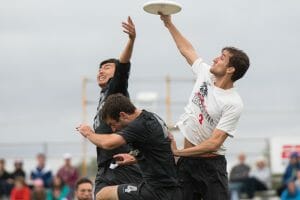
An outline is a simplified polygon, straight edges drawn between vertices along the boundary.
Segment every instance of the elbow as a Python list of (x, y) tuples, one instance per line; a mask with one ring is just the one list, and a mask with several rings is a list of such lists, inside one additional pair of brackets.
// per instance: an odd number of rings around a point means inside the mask
[(116, 145), (114, 144), (109, 141), (102, 143), (101, 146), (102, 149), (111, 150), (116, 148)]
[(210, 150), (211, 152), (215, 152), (218, 151), (221, 146), (222, 145), (217, 142), (212, 142), (210, 146)]

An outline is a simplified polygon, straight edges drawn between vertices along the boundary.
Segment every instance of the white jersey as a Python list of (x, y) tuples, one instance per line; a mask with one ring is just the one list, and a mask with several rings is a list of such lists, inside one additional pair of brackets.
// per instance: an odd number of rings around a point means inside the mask
[[(188, 103), (185, 108), (185, 113), (180, 118), (176, 125), (180, 130), (188, 141), (195, 145), (199, 144), (203, 141), (211, 137), (211, 136), (215, 128), (226, 132), (229, 136), (233, 137), (235, 132), (238, 121), (243, 107), (243, 103), (235, 88), (227, 89), (226, 90), (219, 88), (214, 85), (214, 75), (210, 73), (210, 66), (203, 62), (202, 58), (198, 58), (192, 65), (192, 71), (196, 74), (197, 78), (193, 88), (193, 90)], [(225, 148), (223, 144), (216, 153), (221, 155), (225, 155)]]

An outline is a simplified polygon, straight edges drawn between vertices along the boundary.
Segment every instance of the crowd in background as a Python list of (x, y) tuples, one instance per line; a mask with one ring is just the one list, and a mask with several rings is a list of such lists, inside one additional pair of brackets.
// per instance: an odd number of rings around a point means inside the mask
[[(23, 169), (23, 164), (22, 160), (14, 160), (14, 169), (10, 174), (5, 167), (5, 159), (0, 159), (0, 199), (23, 200), (66, 200), (75, 198), (76, 183), (79, 178), (79, 171), (71, 164), (71, 155), (67, 153), (64, 156), (64, 163), (55, 174), (48, 166), (47, 168), (45, 155), (40, 153), (36, 156), (37, 164), (35, 168), (31, 170), (29, 176)], [(272, 189), (272, 176), (266, 160), (262, 157), (257, 159), (255, 163), (255, 167), (251, 168), (249, 164), (246, 163), (246, 155), (242, 153), (238, 156), (238, 163), (231, 168), (229, 175), (229, 186), (232, 198), (230, 199), (239, 199), (242, 193), (248, 198), (253, 198), (256, 191), (261, 191)], [(279, 188), (276, 188), (277, 194), (283, 200), (300, 200), (300, 155), (296, 152), (290, 153), (289, 163), (286, 168), (282, 177), (282, 180)], [(92, 187), (92, 182), (84, 179), (79, 182), (88, 182), (87, 186)], [(90, 190), (90, 193), (86, 194), (91, 196), (92, 192)], [(28, 182), (26, 184), (27, 176), (29, 177)]]
[(289, 163), (285, 170), (284, 174), (283, 175), (281, 185), (277, 190), (277, 194), (280, 195), (282, 200), (300, 200), (300, 157), (299, 153), (295, 152), (293, 152), (290, 156)]
[(278, 188), (272, 188), (272, 175), (270, 169), (267, 164), (266, 160), (263, 158), (258, 158), (255, 164), (255, 168), (253, 170), (246, 162), (246, 158), (245, 154), (241, 153), (238, 157), (238, 164), (232, 167), (229, 174), (229, 186), (231, 195), (231, 199), (239, 199), (243, 195), (250, 199), (254, 197), (256, 191), (264, 191), (272, 189), (276, 189), (277, 195), (283, 200), (300, 200), (300, 156), (298, 152), (291, 152), (289, 159), (289, 163), (286, 168), (282, 177), (282, 180)]
[(6, 164), (4, 159), (0, 159), (0, 199), (23, 200), (63, 200), (74, 199), (76, 181), (79, 179), (79, 173), (77, 169), (72, 165), (71, 160), (71, 155), (68, 153), (64, 154), (64, 163), (55, 174), (51, 169), (47, 167), (46, 162), (46, 156), (40, 152), (36, 157), (37, 161), (37, 164), (35, 168), (31, 170), (28, 176), (23, 169), (23, 164), (22, 160), (15, 160), (14, 165), (14, 171), (11, 173), (6, 170), (5, 165)]

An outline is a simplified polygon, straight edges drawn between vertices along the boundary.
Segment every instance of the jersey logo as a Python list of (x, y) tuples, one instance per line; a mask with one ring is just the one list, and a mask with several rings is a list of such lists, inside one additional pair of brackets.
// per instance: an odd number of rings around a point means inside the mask
[(203, 122), (204, 118), (210, 125), (213, 125), (214, 122), (212, 118), (209, 114), (206, 108), (205, 102), (205, 98), (208, 94), (208, 84), (207, 82), (203, 82), (203, 83), (200, 87), (198, 92), (195, 93), (193, 98), (192, 101), (194, 104), (198, 106), (201, 112), (198, 117), (198, 120), (201, 125), (202, 125), (204, 121)]
[(198, 120), (201, 125), (202, 125), (203, 121), (203, 114), (199, 114), (199, 119)]
[(137, 191), (137, 187), (136, 186), (128, 185), (127, 188), (125, 188), (124, 192), (129, 193), (133, 191)]

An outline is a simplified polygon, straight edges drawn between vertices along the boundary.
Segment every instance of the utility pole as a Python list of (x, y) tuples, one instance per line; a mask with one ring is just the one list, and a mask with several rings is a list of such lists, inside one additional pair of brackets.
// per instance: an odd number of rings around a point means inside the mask
[[(86, 123), (87, 119), (87, 96), (86, 92), (87, 88), (87, 83), (88, 79), (85, 77), (83, 77), (82, 80), (82, 123)], [(82, 175), (85, 176), (87, 175), (87, 165), (86, 161), (87, 153), (87, 140), (84, 136), (83, 138), (82, 145)]]
[(171, 115), (172, 117), (171, 108), (171, 79), (169, 75), (167, 75), (165, 79), (166, 85), (166, 96), (165, 100), (166, 106), (166, 118), (167, 126), (170, 127), (172, 126), (172, 119)]

